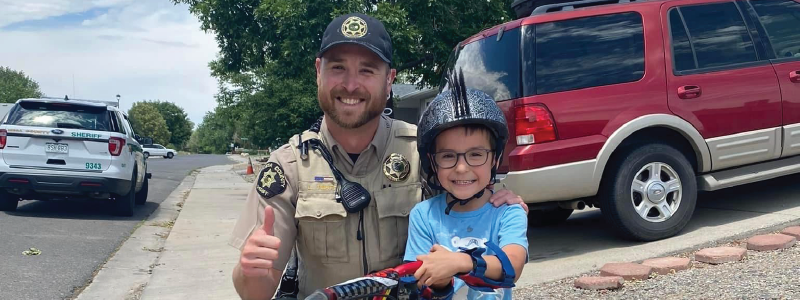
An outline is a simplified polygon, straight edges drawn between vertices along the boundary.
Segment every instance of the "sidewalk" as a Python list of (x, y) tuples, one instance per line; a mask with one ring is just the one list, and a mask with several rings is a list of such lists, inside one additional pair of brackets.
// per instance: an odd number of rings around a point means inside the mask
[[(226, 243), (244, 204), (250, 184), (235, 172), (234, 165), (221, 165), (204, 168), (194, 176), (190, 176), (164, 201), (156, 212), (138, 228), (100, 270), (91, 284), (76, 298), (80, 300), (87, 299), (239, 299), (232, 284), (231, 275), (239, 255), (238, 251)], [(246, 158), (231, 154), (232, 159), (241, 162), (247, 162)]]

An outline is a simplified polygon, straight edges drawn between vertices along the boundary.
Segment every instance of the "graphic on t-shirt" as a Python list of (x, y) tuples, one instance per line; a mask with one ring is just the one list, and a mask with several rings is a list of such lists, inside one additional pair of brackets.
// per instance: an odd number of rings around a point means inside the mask
[(451, 240), (451, 244), (455, 249), (463, 248), (467, 249), (480, 248), (485, 248), (485, 243), (489, 240), (485, 238), (471, 237), (463, 237), (453, 236)]

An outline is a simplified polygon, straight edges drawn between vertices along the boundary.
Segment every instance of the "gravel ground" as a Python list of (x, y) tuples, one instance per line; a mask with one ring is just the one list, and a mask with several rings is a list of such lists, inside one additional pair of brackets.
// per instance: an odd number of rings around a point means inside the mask
[[(266, 158), (268, 157), (262, 156), (250, 156), (253, 166), (254, 174), (250, 175), (245, 174), (246, 169), (248, 164), (246, 163), (242, 163), (232, 166), (232, 170), (238, 174), (241, 175), (244, 180), (251, 183), (254, 182), (256, 177), (261, 170), (265, 167), (266, 163)], [(259, 161), (263, 159), (265, 161)]]
[[(693, 261), (690, 269), (667, 275), (653, 275), (650, 279), (643, 281), (626, 281), (621, 289), (613, 291), (592, 291), (575, 288), (573, 284), (576, 277), (514, 289), (514, 299), (690, 299), (800, 299), (800, 244), (788, 249), (766, 252), (748, 251), (743, 261), (717, 265), (712, 265)], [(721, 246), (745, 246), (743, 240)], [(692, 258), (694, 251), (677, 256)], [(599, 270), (583, 276), (599, 276)], [(525, 267), (535, 267), (534, 264)]]

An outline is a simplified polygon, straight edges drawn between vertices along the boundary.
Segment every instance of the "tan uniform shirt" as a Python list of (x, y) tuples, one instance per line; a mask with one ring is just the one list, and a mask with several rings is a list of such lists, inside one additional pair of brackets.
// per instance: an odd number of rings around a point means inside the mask
[(267, 167), (260, 173), (247, 199), (244, 210), (234, 229), (230, 244), (240, 250), (251, 233), (262, 225), (265, 205), (269, 204), (275, 211), (274, 235), (282, 240), (278, 258), (273, 268), (283, 271), (290, 257), (293, 245), (297, 245), (300, 262), (299, 279), (301, 300), (315, 290), (355, 278), (371, 272), (400, 264), (405, 251), (409, 213), (415, 204), (422, 200), (422, 188), (416, 144), (416, 126), (383, 116), (371, 143), (354, 162), (331, 136), (323, 122), (318, 135), (307, 131), (302, 134), (303, 139), (319, 137), (332, 154), (335, 165), (348, 180), (359, 183), (370, 192), (371, 202), (363, 212), (362, 240), (358, 238), (360, 213), (349, 213), (334, 199), (336, 183), (329, 166), (316, 151), (309, 149), (309, 159), (301, 159), (298, 148), (299, 140), (297, 135), (291, 138), (289, 144), (284, 145), (271, 154)]

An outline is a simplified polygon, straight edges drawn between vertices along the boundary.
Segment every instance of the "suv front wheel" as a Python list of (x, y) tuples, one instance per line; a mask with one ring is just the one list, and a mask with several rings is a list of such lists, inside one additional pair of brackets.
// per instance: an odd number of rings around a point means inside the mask
[(653, 241), (673, 236), (683, 229), (693, 214), (696, 205), (697, 191), (695, 176), (691, 165), (683, 154), (672, 146), (658, 143), (652, 143), (629, 149), (609, 164), (610, 169), (601, 188), (601, 210), (604, 217), (622, 237), (642, 241)]

